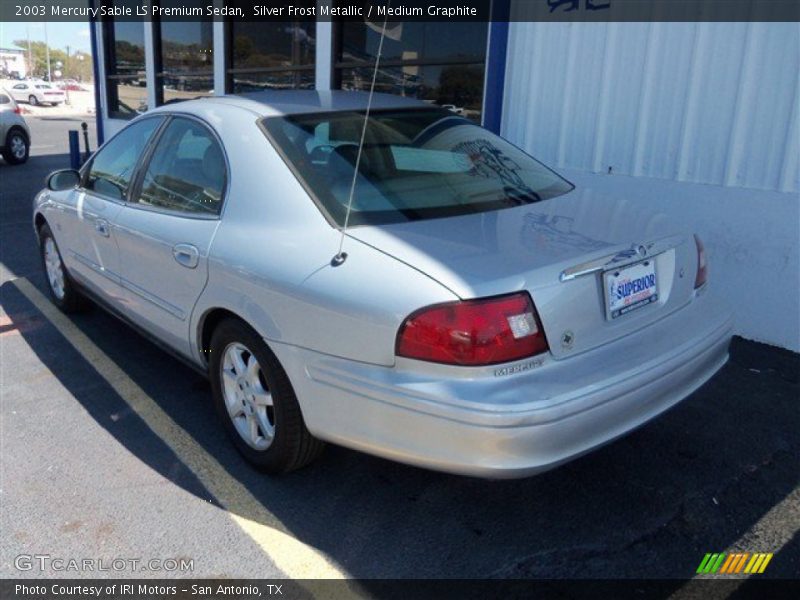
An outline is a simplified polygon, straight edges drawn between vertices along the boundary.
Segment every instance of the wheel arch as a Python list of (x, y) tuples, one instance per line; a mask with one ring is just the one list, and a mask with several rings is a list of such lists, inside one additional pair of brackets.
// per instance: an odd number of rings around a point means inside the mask
[(40, 211), (36, 211), (34, 218), (34, 226), (37, 239), (41, 237), (41, 230), (43, 226), (48, 224), (47, 220), (44, 215)]
[(37, 232), (39, 232), (44, 225), (47, 224), (47, 220), (41, 212), (36, 212), (34, 219), (34, 224)]
[(19, 125), (15, 124), (15, 125), (10, 126), (6, 134), (6, 139), (14, 132), (18, 132), (22, 134), (28, 144), (30, 144), (30, 137), (25, 129)]
[(204, 366), (208, 367), (211, 341), (214, 332), (221, 322), (229, 318), (237, 319), (255, 330), (252, 324), (233, 311), (222, 307), (216, 307), (206, 310), (199, 320), (197, 331), (197, 347), (199, 354)]

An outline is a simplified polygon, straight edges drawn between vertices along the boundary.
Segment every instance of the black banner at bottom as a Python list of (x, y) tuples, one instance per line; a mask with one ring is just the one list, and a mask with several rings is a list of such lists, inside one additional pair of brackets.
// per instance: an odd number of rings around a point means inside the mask
[(671, 580), (438, 580), (299, 580), (277, 579), (268, 580), (224, 579), (12, 579), (0, 580), (0, 599), (72, 600), (85, 599), (108, 600), (205, 600), (227, 598), (239, 600), (270, 599), (387, 599), (420, 600), (435, 599), (552, 598), (577, 599), (604, 598), (625, 599), (674, 598), (678, 599), (745, 598), (800, 598), (800, 580), (748, 579), (729, 578), (725, 579)]

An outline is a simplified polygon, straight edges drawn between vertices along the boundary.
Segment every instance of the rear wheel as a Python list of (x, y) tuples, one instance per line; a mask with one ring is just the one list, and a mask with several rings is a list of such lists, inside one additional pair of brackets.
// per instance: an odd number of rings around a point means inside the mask
[(80, 293), (70, 278), (64, 265), (56, 242), (48, 225), (44, 224), (40, 230), (40, 250), (51, 299), (65, 313), (76, 312), (86, 306), (86, 300)]
[(210, 376), (215, 407), (226, 430), (240, 453), (251, 463), (262, 471), (275, 474), (287, 472), (301, 468), (316, 458), (324, 448), (323, 442), (314, 438), (306, 428), (295, 393), (283, 368), (258, 333), (238, 319), (228, 319), (219, 324), (211, 339)]
[(35, 106), (38, 104), (38, 100), (36, 96), (34, 95), (30, 95), (28, 101), (29, 99), (29, 104)]
[(28, 139), (22, 132), (17, 129), (13, 129), (7, 135), (3, 152), (3, 158), (10, 164), (21, 164), (27, 161), (29, 154), (30, 147)]

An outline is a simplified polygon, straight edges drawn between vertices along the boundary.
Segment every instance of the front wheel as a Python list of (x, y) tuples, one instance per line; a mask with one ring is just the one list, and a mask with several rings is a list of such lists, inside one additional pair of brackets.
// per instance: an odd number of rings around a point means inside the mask
[(8, 133), (3, 154), (3, 158), (10, 164), (21, 164), (27, 161), (30, 149), (30, 145), (26, 136), (21, 131), (14, 129)]
[(296, 396), (285, 372), (276, 358), (258, 333), (238, 319), (228, 319), (219, 324), (212, 337), (210, 352), (210, 377), (215, 408), (226, 430), (240, 453), (252, 464), (264, 472), (275, 474), (287, 472), (301, 468), (316, 458), (324, 448), (323, 442), (314, 438), (306, 428)]
[(30, 105), (35, 106), (39, 104), (37, 97), (34, 95), (30, 95), (28, 100)]
[(48, 225), (44, 224), (41, 228), (39, 234), (41, 256), (51, 298), (58, 308), (67, 313), (76, 312), (86, 306), (86, 300), (80, 293), (71, 279), (63, 263), (59, 249)]

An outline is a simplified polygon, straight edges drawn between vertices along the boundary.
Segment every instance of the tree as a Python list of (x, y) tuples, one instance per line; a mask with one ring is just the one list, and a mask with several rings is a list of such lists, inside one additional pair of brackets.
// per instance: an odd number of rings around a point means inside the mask
[[(93, 65), (91, 53), (73, 53), (68, 57), (65, 50), (51, 47), (50, 52), (51, 72), (56, 70), (55, 63), (59, 61), (64, 65), (61, 69), (63, 78), (76, 79), (83, 81), (91, 81), (93, 74)], [(45, 78), (47, 74), (47, 45), (41, 41), (30, 41), (32, 63), (29, 67), (29, 76)], [(28, 40), (15, 40), (14, 44), (25, 51), (26, 61), (28, 57)], [(82, 55), (83, 59), (77, 57)]]
[(473, 108), (479, 108), (481, 101), (483, 82), (483, 70), (477, 67), (469, 66), (452, 66), (442, 69), (438, 93), (438, 104), (453, 104), (464, 107)]

